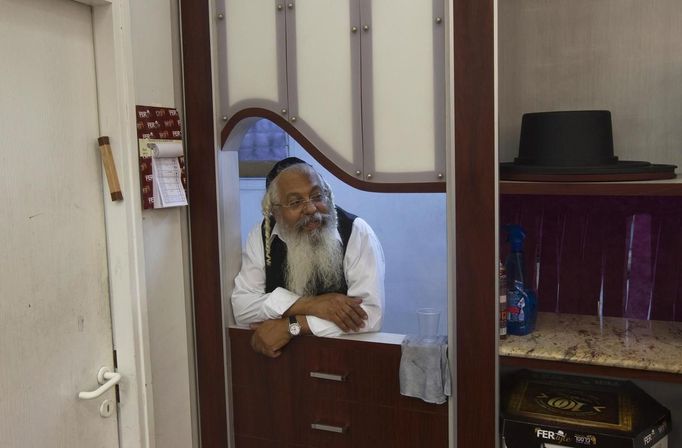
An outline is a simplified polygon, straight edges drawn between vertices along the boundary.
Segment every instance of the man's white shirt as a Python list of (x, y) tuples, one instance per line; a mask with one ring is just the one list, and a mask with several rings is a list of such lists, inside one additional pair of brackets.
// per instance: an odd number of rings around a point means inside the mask
[[(363, 299), (361, 306), (369, 316), (360, 332), (378, 331), (381, 327), (384, 304), (384, 286), (385, 264), (383, 251), (377, 238), (370, 226), (360, 218), (355, 218), (343, 261), (343, 268), (348, 288), (346, 296)], [(270, 319), (277, 319), (298, 300), (301, 296), (282, 287), (278, 287), (270, 293), (266, 293), (265, 262), (261, 223), (253, 227), (248, 236), (243, 252), (241, 271), (235, 279), (235, 286), (232, 296), (233, 314), (238, 325), (261, 322)], [(307, 316), (308, 324), (313, 334), (320, 336), (335, 336), (345, 333), (332, 322), (313, 316)], [(271, 240), (276, 235), (286, 243), (275, 224), (271, 234)], [(337, 239), (341, 240), (337, 230)]]

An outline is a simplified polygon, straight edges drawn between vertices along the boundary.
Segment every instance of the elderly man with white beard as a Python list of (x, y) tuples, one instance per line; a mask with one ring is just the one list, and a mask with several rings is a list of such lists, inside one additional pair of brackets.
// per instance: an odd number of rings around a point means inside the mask
[(291, 339), (300, 334), (313, 334), (317, 336), (333, 336), (351, 332), (378, 331), (381, 326), (384, 303), (384, 255), (377, 237), (366, 222), (336, 206), (328, 183), (308, 164), (295, 156), (278, 161), (266, 178), (266, 191), (262, 202), (263, 220), (250, 231), (244, 250), (241, 269), (236, 279), (232, 300), (234, 314), (237, 324), (248, 325), (255, 330), (251, 343), (254, 350), (270, 357), (278, 357)]

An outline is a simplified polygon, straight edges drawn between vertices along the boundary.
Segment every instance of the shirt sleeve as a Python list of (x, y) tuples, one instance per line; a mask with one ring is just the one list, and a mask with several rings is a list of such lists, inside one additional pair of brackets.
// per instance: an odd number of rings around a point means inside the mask
[(262, 322), (269, 319), (277, 319), (301, 297), (285, 288), (279, 287), (270, 293), (265, 293), (265, 265), (264, 250), (260, 224), (257, 224), (249, 233), (243, 253), (241, 270), (235, 280), (235, 285), (231, 299), (233, 312), (237, 325), (246, 325), (252, 323)]
[[(358, 332), (372, 332), (381, 330), (385, 300), (384, 282), (385, 272), (385, 265), (384, 254), (380, 242), (371, 228), (362, 218), (356, 218), (353, 223), (352, 232), (348, 242), (344, 259), (344, 271), (348, 287), (347, 296), (364, 299), (361, 306), (369, 316), (364, 325)], [(312, 316), (307, 316), (307, 321), (312, 333), (318, 336), (337, 336), (345, 333), (332, 322)]]

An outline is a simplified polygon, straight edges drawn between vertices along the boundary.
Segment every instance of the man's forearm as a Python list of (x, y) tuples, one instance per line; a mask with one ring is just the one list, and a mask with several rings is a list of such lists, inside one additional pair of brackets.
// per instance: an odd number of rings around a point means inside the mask
[[(360, 299), (351, 297), (338, 293), (326, 293), (318, 296), (307, 296), (301, 297), (284, 312), (281, 316), (303, 315), (318, 318), (338, 327), (343, 332), (358, 331), (365, 326), (365, 320), (369, 317), (361, 305), (363, 301)], [(318, 325), (318, 330), (313, 332), (315, 335), (319, 329)]]
[(289, 308), (283, 313), (283, 317), (286, 317), (294, 315), (298, 316), (303, 314), (303, 316), (312, 314), (311, 305), (313, 297), (309, 296), (302, 296)]

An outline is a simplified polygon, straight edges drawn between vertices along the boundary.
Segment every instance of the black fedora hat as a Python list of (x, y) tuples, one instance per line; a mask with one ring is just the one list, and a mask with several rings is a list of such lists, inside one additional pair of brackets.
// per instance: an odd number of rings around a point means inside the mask
[(621, 161), (614, 154), (611, 114), (608, 110), (585, 110), (583, 111), (562, 111), (527, 113), (523, 115), (518, 155), (513, 162), (500, 164), (500, 179), (507, 180), (548, 181), (612, 181), (645, 180), (674, 178), (675, 165), (654, 164), (643, 161)]

